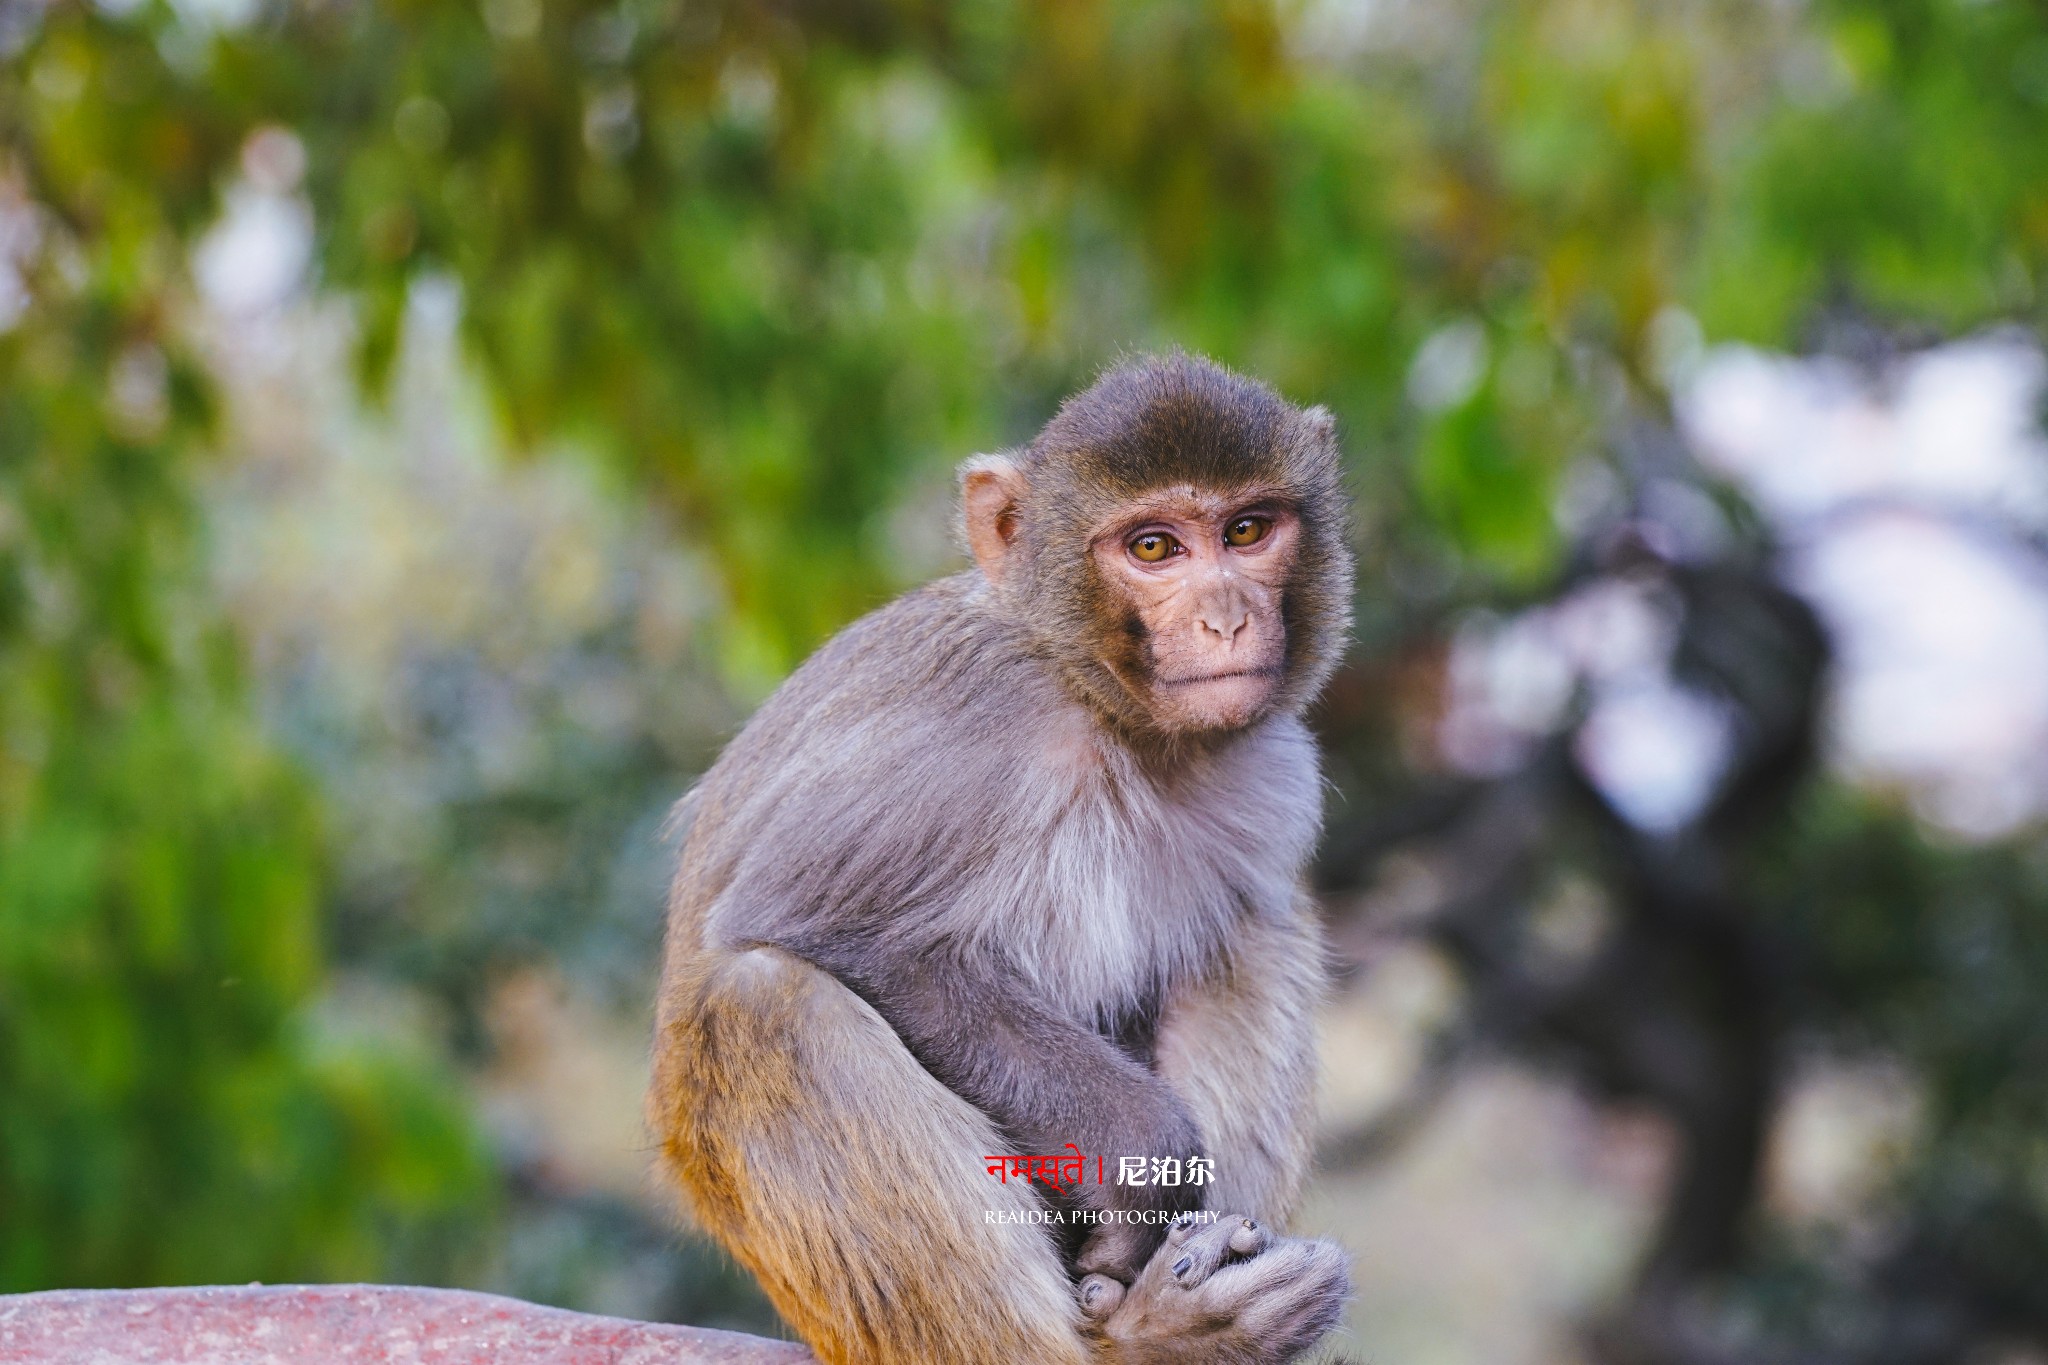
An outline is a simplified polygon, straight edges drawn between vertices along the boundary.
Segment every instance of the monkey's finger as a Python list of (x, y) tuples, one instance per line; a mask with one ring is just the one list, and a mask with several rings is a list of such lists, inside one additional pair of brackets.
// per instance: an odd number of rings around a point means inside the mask
[(1170, 1244), (1181, 1245), (1203, 1225), (1197, 1214), (1191, 1211), (1182, 1213), (1170, 1224), (1167, 1237)]
[(1174, 1282), (1185, 1288), (1193, 1288), (1201, 1284), (1216, 1269), (1227, 1262), (1231, 1255), (1230, 1239), (1242, 1230), (1243, 1218), (1223, 1217), (1200, 1225), (1180, 1244), (1170, 1243), (1159, 1252), (1160, 1258), (1173, 1257), (1167, 1266), (1168, 1273)]
[(1104, 1318), (1115, 1311), (1125, 1297), (1125, 1285), (1105, 1275), (1091, 1274), (1081, 1281), (1078, 1291), (1079, 1302), (1084, 1315), (1092, 1319)]
[(1246, 1218), (1237, 1220), (1239, 1225), (1231, 1233), (1228, 1239), (1228, 1245), (1233, 1260), (1250, 1258), (1265, 1250), (1271, 1240), (1271, 1232), (1253, 1219)]

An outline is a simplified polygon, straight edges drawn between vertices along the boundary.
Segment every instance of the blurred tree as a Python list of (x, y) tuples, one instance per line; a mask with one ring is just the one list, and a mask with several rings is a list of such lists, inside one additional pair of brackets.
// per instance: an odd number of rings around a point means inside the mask
[[(238, 680), (237, 650), (208, 601), (192, 497), (193, 456), (209, 430), (208, 386), (178, 331), (187, 241), (214, 213), (214, 187), (242, 129), (167, 68), (150, 31), (75, 9), (39, 16), (34, 61), (0, 78), (0, 375), (0, 1292), (52, 1286), (450, 1273), (454, 1248), (443, 1235), (487, 1207), (486, 1166), (462, 1108), (450, 1103), (436, 1062), (325, 1027), (309, 1010), (322, 986), (322, 839), (313, 796), (252, 724)], [(10, 11), (0, 29), (20, 55), (23, 16)]]

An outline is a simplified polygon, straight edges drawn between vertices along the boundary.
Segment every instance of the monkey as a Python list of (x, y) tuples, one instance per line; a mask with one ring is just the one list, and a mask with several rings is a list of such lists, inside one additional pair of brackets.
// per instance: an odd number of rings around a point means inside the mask
[[(1349, 1263), (1335, 1243), (1280, 1236), (1307, 1169), (1314, 1069), (1312, 1021), (1326, 956), (1302, 873), (1322, 823), (1319, 754), (1302, 715), (1342, 654), (1353, 569), (1333, 418), (1204, 359), (1180, 352), (1119, 362), (1066, 402), (1027, 445), (962, 465), (960, 529), (973, 564), (868, 614), (822, 646), (770, 696), (675, 810), (682, 841), (669, 902), (647, 1115), (663, 1167), (700, 1225), (753, 1272), (784, 1319), (827, 1365), (1262, 1365), (1296, 1358), (1334, 1327), (1349, 1289)], [(1093, 1161), (1071, 1185), (1011, 1179), (999, 1156), (1077, 1151)], [(1122, 1183), (1121, 1157), (1160, 1174), (1201, 1161), (1210, 1183)]]

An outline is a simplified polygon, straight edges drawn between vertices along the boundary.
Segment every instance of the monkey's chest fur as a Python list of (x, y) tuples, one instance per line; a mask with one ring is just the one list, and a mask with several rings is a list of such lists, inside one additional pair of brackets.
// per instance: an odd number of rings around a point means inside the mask
[(1276, 718), (1183, 763), (1163, 768), (1110, 746), (1062, 744), (1057, 724), (995, 771), (938, 764), (908, 774), (889, 762), (886, 782), (862, 776), (861, 754), (872, 767), (889, 749), (886, 715), (847, 728), (834, 743), (783, 767), (786, 781), (730, 794), (719, 832), (701, 842), (726, 853), (709, 866), (686, 857), (684, 879), (709, 892), (705, 928), (714, 943), (859, 941), (861, 957), (911, 956), (948, 944), (981, 960), (1003, 961), (1030, 984), (1032, 997), (1107, 1033), (1170, 996), (1176, 982), (1202, 975), (1246, 917), (1286, 915), (1320, 822), (1320, 777), (1314, 743), (1298, 720)]
[(1312, 848), (1320, 822), (1320, 778), (1313, 742), (1298, 721), (1277, 720), (1176, 771), (1149, 771), (1114, 749), (1020, 784), (1035, 795), (1010, 812), (1009, 837), (964, 881), (957, 899), (939, 915), (946, 931), (973, 937), (1009, 957), (1045, 999), (1060, 1002), (1074, 1019), (1103, 1025), (1152, 1005), (1179, 981), (1203, 974), (1244, 918), (1288, 914), (1301, 868)]

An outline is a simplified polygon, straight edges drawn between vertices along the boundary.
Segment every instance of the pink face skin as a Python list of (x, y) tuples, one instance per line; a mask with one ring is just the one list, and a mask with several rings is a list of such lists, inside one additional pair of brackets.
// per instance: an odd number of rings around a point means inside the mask
[(1094, 541), (1091, 549), (1105, 581), (1122, 589), (1145, 625), (1151, 666), (1147, 689), (1153, 714), (1170, 728), (1189, 731), (1239, 727), (1258, 719), (1274, 698), (1282, 681), (1287, 646), (1280, 602), (1299, 536), (1299, 518), (1281, 501), (1254, 493), (1231, 495), (1177, 488), (1154, 495)]

